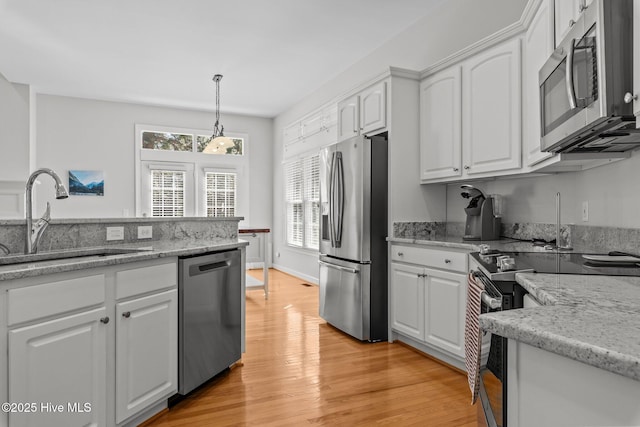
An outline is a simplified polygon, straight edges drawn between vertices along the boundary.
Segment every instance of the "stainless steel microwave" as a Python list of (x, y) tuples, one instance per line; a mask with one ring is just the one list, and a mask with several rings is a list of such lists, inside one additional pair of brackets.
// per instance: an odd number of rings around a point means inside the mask
[(582, 153), (619, 152), (640, 147), (640, 133), (637, 129), (632, 107), (633, 79), (633, 0), (594, 0), (588, 5), (584, 5), (579, 18), (539, 72), (541, 127), (541, 151)]

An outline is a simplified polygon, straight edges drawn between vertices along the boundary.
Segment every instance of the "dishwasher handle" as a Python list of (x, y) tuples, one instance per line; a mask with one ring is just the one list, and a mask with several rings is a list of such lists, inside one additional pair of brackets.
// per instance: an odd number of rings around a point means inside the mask
[(193, 265), (189, 267), (189, 276), (191, 277), (212, 272), (221, 270), (229, 268), (231, 265), (231, 260), (226, 260), (224, 261)]

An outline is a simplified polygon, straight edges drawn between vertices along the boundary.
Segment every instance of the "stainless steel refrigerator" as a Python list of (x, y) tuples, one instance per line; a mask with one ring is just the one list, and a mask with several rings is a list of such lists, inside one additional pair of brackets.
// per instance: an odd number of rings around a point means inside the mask
[(321, 207), (319, 272), (320, 304), (320, 316), (330, 324), (360, 340), (367, 341), (387, 340), (387, 197), (387, 136), (370, 137), (358, 136), (323, 149), (320, 154), (320, 203)]

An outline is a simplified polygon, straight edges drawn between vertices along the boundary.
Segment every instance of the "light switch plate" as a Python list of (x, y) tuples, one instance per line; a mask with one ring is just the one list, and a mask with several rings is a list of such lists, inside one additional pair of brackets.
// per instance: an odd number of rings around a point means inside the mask
[(120, 240), (124, 240), (124, 227), (107, 227), (106, 230), (106, 240), (109, 241)]
[(152, 226), (138, 226), (138, 239), (148, 239), (152, 238)]

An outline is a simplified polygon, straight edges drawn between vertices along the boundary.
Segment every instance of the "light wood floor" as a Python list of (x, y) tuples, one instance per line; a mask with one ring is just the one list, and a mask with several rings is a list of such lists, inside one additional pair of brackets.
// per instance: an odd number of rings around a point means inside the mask
[(270, 299), (266, 302), (260, 289), (247, 292), (246, 352), (241, 364), (197, 390), (147, 425), (155, 427), (190, 426), (292, 426), (315, 425), (348, 426), (365, 425), (412, 426), (476, 426), (476, 406), (471, 406), (466, 376), (399, 344), (379, 343), (361, 343), (330, 326), (318, 316), (318, 288), (279, 271), (270, 270)]

